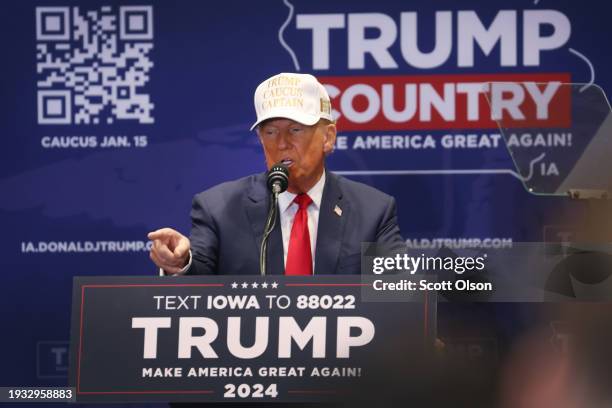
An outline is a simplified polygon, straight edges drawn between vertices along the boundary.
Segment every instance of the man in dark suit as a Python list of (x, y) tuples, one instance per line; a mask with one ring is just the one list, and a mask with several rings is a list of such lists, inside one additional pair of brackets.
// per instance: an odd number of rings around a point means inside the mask
[[(333, 174), (325, 169), (325, 157), (332, 152), (336, 137), (336, 127), (332, 119), (330, 99), (324, 87), (312, 75), (284, 73), (272, 77), (261, 83), (254, 94), (257, 120), (251, 129), (255, 129), (263, 148), (268, 168), (281, 161), (290, 172), (288, 190), (279, 195), (278, 216), (276, 225), (269, 238), (268, 251), (268, 271), (272, 274), (304, 275), (317, 274), (360, 274), (360, 254), (362, 242), (376, 242), (394, 250), (405, 248), (399, 230), (394, 199), (376, 189)], [(150, 233), (149, 237), (153, 242), (150, 257), (165, 274), (248, 274), (259, 273), (259, 251), (270, 201), (265, 174), (258, 174), (217, 186), (195, 196), (193, 202), (191, 239), (172, 229), (164, 228)]]

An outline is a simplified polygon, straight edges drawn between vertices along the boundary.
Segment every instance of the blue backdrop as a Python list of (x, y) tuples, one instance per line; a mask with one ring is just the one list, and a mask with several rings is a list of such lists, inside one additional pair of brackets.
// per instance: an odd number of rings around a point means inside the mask
[[(341, 115), (338, 124), (342, 142), (328, 159), (328, 167), (396, 196), (402, 233), (410, 245), (429, 245), (436, 238), (467, 238), (479, 248), (545, 239), (577, 205), (559, 197), (536, 197), (524, 190), (503, 142), (493, 143), (498, 130), (482, 110), (477, 121), (466, 121), (460, 95), (449, 109), (455, 119), (434, 113), (430, 122), (417, 117), (407, 122), (391, 122), (375, 103), (382, 100), (380, 82), (393, 84), (395, 93), (402, 94), (404, 83), (454, 84), (508, 78), (511, 74), (540, 75), (599, 84), (608, 95), (612, 84), (612, 57), (608, 50), (612, 31), (608, 4), (542, 0), (509, 2), (457, 1), (237, 1), (37, 1), (8, 2), (0, 15), (0, 47), (6, 51), (2, 60), (0, 126), (4, 148), (0, 149), (0, 214), (3, 280), (0, 291), (3, 335), (1, 385), (61, 384), (65, 377), (72, 277), (78, 275), (144, 275), (156, 273), (148, 257), (146, 232), (168, 225), (189, 234), (191, 197), (196, 193), (221, 182), (265, 170), (263, 156), (255, 134), (248, 130), (255, 117), (251, 99), (256, 86), (264, 79), (279, 72), (296, 71), (314, 73), (332, 90), (334, 108)], [(481, 146), (460, 148), (457, 135), (474, 134)], [(351, 102), (341, 103), (352, 84), (365, 84)], [(421, 142), (428, 135), (434, 144), (427, 147)], [(372, 118), (361, 116), (367, 109), (372, 109)]]

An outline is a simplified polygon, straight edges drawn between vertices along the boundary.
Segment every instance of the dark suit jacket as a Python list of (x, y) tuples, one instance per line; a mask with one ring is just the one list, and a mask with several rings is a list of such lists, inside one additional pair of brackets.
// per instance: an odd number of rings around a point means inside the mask
[[(270, 200), (266, 185), (266, 173), (261, 173), (219, 185), (198, 194), (193, 199), (191, 215), (192, 221), (191, 240), (193, 262), (187, 274), (259, 274), (259, 251)], [(320, 209), (314, 268), (314, 274), (360, 274), (361, 242), (376, 242), (398, 248), (406, 248), (397, 223), (395, 200), (390, 196), (364, 184), (352, 181), (327, 171)], [(284, 274), (283, 244), (279, 218), (269, 238), (268, 247), (268, 274)], [(334, 211), (337, 205), (341, 210), (341, 216)]]

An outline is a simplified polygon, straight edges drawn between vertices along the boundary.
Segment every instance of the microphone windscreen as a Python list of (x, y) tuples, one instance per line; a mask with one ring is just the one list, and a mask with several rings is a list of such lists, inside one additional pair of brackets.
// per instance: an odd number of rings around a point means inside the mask
[(287, 167), (281, 162), (280, 162), (273, 165), (268, 172), (267, 179), (267, 184), (269, 191), (273, 192), (273, 187), (277, 182), (280, 187), (279, 193), (284, 192), (288, 187), (289, 175), (289, 171)]

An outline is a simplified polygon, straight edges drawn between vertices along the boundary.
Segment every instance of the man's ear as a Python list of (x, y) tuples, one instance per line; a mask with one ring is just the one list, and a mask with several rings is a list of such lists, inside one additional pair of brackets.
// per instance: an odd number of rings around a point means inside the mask
[(337, 131), (335, 124), (325, 124), (324, 137), (323, 150), (326, 155), (330, 154), (333, 151), (336, 139)]

